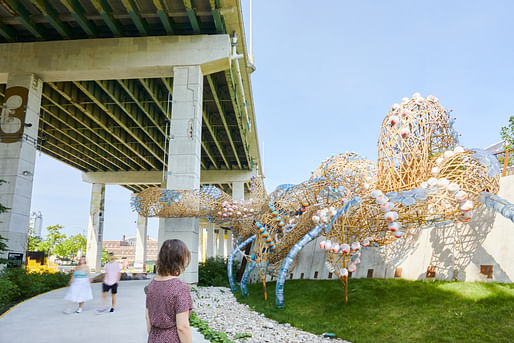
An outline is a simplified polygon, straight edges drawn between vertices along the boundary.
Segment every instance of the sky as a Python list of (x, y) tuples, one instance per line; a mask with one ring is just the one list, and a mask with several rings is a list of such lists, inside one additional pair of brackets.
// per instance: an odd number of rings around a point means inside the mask
[[(452, 109), (457, 120), (455, 126), (461, 135), (460, 143), (466, 147), (484, 148), (500, 141), (500, 129), (514, 113), (514, 22), (511, 15), (514, 11), (514, 2), (510, 1), (324, 1), (322, 6), (313, 1), (299, 0), (253, 0), (253, 53), (257, 70), (251, 75), (254, 105), (267, 191), (271, 192), (278, 185), (288, 183), (296, 184), (306, 180), (321, 161), (332, 155), (349, 151), (357, 152), (371, 160), (376, 160), (378, 137), (382, 120), (394, 103), (417, 92), (425, 96), (434, 94), (446, 109)], [(65, 234), (87, 233), (91, 185), (82, 182), (80, 172), (38, 152), (33, 188), (32, 211), (42, 211), (44, 227), (60, 223)], [(137, 215), (129, 209), (130, 191), (118, 186), (106, 186), (104, 240), (118, 240), (122, 235), (135, 236)], [(157, 219), (149, 219), (149, 236), (157, 238)], [(242, 0), (246, 31), (249, 27), (248, 0)]]

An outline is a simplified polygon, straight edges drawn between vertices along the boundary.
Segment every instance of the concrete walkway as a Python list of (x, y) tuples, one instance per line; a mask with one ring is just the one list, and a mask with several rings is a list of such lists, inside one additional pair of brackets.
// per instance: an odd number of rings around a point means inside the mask
[[(101, 295), (101, 284), (93, 284), (93, 293), (94, 299), (84, 305), (84, 312), (78, 314), (74, 313), (69, 315), (62, 313), (69, 305), (63, 300), (67, 289), (60, 289), (36, 297), (18, 305), (0, 318), (0, 342), (18, 343), (49, 343), (68, 343), (105, 342), (142, 343), (147, 342), (147, 338), (145, 318), (145, 295), (143, 289), (150, 281), (146, 280), (143, 281), (124, 281), (120, 282), (117, 300), (116, 312), (99, 315), (94, 312), (100, 303)], [(208, 342), (193, 327), (193, 342), (201, 343)]]

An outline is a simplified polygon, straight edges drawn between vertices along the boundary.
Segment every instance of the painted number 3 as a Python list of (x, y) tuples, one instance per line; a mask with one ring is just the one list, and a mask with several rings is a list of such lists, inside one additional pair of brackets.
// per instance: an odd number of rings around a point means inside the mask
[(20, 140), (23, 132), (23, 126), (25, 119), (25, 108), (27, 103), (28, 91), (25, 87), (12, 87), (6, 90), (5, 99), (6, 99), (2, 107), (0, 122), (0, 137), (2, 142), (7, 143), (15, 142)]
[(21, 127), (21, 120), (13, 115), (15, 114), (16, 110), (22, 106), (22, 97), (18, 95), (14, 95), (7, 99), (2, 109), (2, 116), (0, 122), (0, 126), (3, 132), (3, 133), (10, 134), (15, 133), (19, 131)]

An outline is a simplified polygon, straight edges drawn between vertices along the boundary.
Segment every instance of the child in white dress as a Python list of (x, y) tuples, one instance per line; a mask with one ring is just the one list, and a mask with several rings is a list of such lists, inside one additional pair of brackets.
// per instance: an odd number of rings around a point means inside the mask
[[(85, 258), (83, 256), (79, 261), (79, 265), (74, 269), (72, 277), (69, 283), (69, 288), (66, 294), (65, 299), (73, 303), (78, 303), (79, 305), (78, 309), (76, 309), (75, 313), (81, 313), (83, 309), (84, 302), (88, 301), (93, 299), (91, 286), (91, 282), (90, 277), (89, 268), (85, 262)], [(73, 311), (66, 311), (66, 313), (70, 313)]]

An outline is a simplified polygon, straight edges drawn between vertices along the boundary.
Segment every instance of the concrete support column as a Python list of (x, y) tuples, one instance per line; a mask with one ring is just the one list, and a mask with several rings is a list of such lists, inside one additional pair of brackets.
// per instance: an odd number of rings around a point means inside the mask
[(209, 222), (207, 226), (207, 235), (206, 252), (206, 256), (207, 258), (215, 256), (216, 238), (214, 230), (214, 223), (210, 222)]
[(244, 200), (244, 183), (242, 182), (233, 182), (232, 185), (232, 194), (233, 200), (240, 201), (240, 200)]
[(226, 241), (227, 247), (227, 256), (229, 256), (231, 252), (232, 254), (233, 248), (233, 242), (232, 231), (231, 230), (227, 231), (227, 243)]
[(28, 231), (35, 161), (37, 136), (42, 89), (43, 82), (33, 74), (21, 74), (9, 73), (0, 119), (0, 180), (7, 181), (0, 186), (0, 203), (11, 210), (0, 215), (0, 235), (8, 239), (7, 244), (10, 253), (20, 253), (25, 255)]
[[(232, 182), (232, 196), (233, 200), (238, 201), (244, 200), (245, 199), (244, 186), (244, 182)], [(232, 242), (232, 231), (230, 231), (226, 234), (228, 234), (227, 241), (227, 256), (233, 251)]]
[(105, 192), (105, 184), (92, 184), (92, 188), (90, 209), (87, 240), (86, 257), (86, 261), (89, 267), (96, 272), (100, 272), (101, 268), (102, 245), (103, 239), (104, 214)]
[(199, 227), (198, 242), (198, 261), (199, 263), (202, 262), (203, 251), (202, 250), (203, 231), (203, 228), (200, 223)]
[[(173, 68), (174, 75), (173, 80), (173, 97), (171, 131), (171, 137), (169, 151), (168, 170), (166, 188), (172, 190), (191, 190), (200, 188), (200, 168), (201, 146), (203, 77), (200, 66), (182, 66)], [(162, 245), (163, 241), (169, 239), (180, 239), (186, 244), (191, 253), (191, 262), (182, 277), (186, 283), (198, 283), (198, 240), (199, 218), (166, 218), (159, 232), (159, 245)]]
[(225, 242), (224, 238), (225, 230), (219, 228), (218, 232), (218, 247), (217, 256), (224, 257), (224, 242)]
[(138, 214), (137, 225), (136, 239), (135, 256), (134, 269), (137, 271), (144, 271), (144, 264), (146, 260), (147, 234), (147, 218)]

